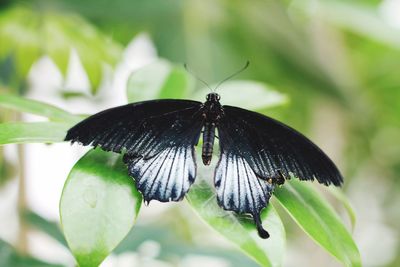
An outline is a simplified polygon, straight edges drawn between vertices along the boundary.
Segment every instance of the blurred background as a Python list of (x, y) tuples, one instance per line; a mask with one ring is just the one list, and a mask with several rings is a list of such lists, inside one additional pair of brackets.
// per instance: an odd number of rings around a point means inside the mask
[[(282, 1), (262, 0), (240, 1), (208, 0), (155, 0), (151, 1), (129, 0), (67, 0), (40, 0), (22, 1), (2, 0), (0, 4), (0, 90), (10, 92), (50, 103), (74, 113), (93, 113), (105, 108), (126, 103), (125, 86), (130, 73), (162, 57), (178, 64), (185, 62), (203, 79), (212, 83), (218, 82), (250, 60), (251, 65), (239, 78), (265, 82), (288, 97), (288, 104), (266, 110), (266, 114), (281, 120), (306, 134), (326, 151), (338, 165), (345, 177), (344, 191), (355, 209), (357, 221), (353, 234), (360, 250), (364, 266), (400, 266), (400, 178), (400, 0), (342, 0), (288, 0)], [(66, 144), (31, 144), (23, 146), (6, 145), (0, 148), (0, 266), (74, 266), (74, 262), (57, 227), (59, 222), (58, 205), (62, 187), (70, 169), (86, 149)], [(129, 237), (101, 266), (250, 266), (254, 264), (196, 218), (183, 203), (161, 205), (153, 203), (148, 207), (143, 207), (137, 225), (135, 238)], [(334, 259), (310, 240), (289, 218), (283, 218), (288, 240), (284, 266), (341, 266)], [(37, 120), (35, 116), (19, 115), (5, 109), (0, 109), (0, 122), (15, 120)]]

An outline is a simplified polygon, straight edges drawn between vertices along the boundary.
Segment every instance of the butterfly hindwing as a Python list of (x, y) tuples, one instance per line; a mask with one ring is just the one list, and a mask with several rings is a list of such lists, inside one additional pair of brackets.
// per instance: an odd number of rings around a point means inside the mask
[(173, 201), (178, 201), (182, 199), (195, 179), (196, 171), (195, 157), (193, 153), (193, 148), (189, 146), (172, 146), (162, 151), (158, 154), (150, 158), (146, 159), (142, 157), (132, 157), (125, 154), (124, 161), (128, 166), (129, 175), (135, 178), (136, 185), (139, 191), (143, 192), (144, 200), (147, 202), (154, 199), (164, 202)]
[(200, 102), (184, 100), (157, 100), (130, 104), (103, 111), (86, 119), (69, 130), (66, 139), (86, 145), (98, 146), (107, 151), (113, 151), (118, 153), (125, 152), (124, 161), (127, 165), (129, 173), (135, 180), (138, 189), (143, 195), (145, 202), (154, 199), (161, 201), (177, 201), (183, 198), (196, 177), (196, 167), (194, 155), (194, 146), (197, 144), (203, 123), (203, 119), (199, 111), (201, 104)]
[(225, 209), (234, 211), (238, 213), (250, 213), (253, 217), (261, 237), (267, 238), (270, 235), (262, 228), (261, 223), (260, 214), (262, 209), (267, 206), (273, 191), (274, 186), (258, 178), (245, 159), (233, 150), (228, 151), (221, 147), (222, 151), (221, 156), (215, 172), (215, 179), (214, 181), (217, 193), (217, 200), (219, 205)]

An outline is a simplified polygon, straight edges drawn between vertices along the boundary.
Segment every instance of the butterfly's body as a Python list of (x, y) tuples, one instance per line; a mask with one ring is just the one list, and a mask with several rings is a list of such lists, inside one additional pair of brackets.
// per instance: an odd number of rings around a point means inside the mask
[(224, 114), (223, 109), (219, 101), (220, 99), (219, 95), (215, 93), (211, 93), (207, 95), (207, 100), (203, 105), (201, 109), (202, 115), (204, 119), (203, 137), (202, 156), (202, 160), (204, 165), (209, 165), (211, 162), (215, 137), (215, 131), (217, 127), (219, 120)]
[(204, 165), (210, 165), (212, 159), (213, 149), (215, 137), (216, 123), (212, 122), (205, 122), (203, 130), (203, 135), (202, 156), (202, 160)]
[(253, 216), (259, 235), (265, 239), (270, 235), (263, 228), (260, 215), (262, 209), (266, 207), (276, 185), (283, 184), (285, 177), (294, 176), (302, 180), (315, 180), (326, 185), (333, 184), (338, 186), (343, 182), (342, 177), (333, 162), (312, 142), (295, 130), (267, 116), (240, 108), (220, 104), (219, 94), (209, 93), (204, 103), (188, 100), (156, 100), (133, 103), (103, 111), (88, 118), (76, 125), (67, 132), (66, 140), (87, 145), (98, 146), (107, 151), (125, 153), (123, 159), (128, 168), (129, 175), (135, 179), (136, 187), (142, 194), (145, 201), (157, 200), (164, 202), (181, 200), (189, 190), (196, 177), (195, 147), (203, 130), (202, 160), (204, 165), (210, 165), (217, 130), (220, 155), (215, 171), (214, 182), (218, 203), (222, 208), (239, 213), (249, 213)]

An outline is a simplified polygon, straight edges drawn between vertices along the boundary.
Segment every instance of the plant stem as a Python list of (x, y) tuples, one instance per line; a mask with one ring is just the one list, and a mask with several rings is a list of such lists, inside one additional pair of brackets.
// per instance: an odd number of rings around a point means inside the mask
[[(17, 145), (17, 149), (19, 168), (18, 192), (17, 207), (18, 211), (19, 229), (18, 237), (16, 247), (20, 254), (27, 254), (28, 245), (27, 242), (27, 237), (28, 231), (27, 226), (25, 222), (24, 216), (26, 209), (26, 189), (25, 160), (24, 156), (25, 154), (25, 150), (24, 145), (20, 144), (21, 145)], [(17, 119), (19, 122), (22, 118), (21, 114), (17, 114)]]

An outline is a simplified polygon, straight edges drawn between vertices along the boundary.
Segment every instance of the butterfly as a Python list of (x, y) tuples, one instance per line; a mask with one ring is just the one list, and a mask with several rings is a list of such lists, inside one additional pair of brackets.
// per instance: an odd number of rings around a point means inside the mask
[(202, 136), (202, 163), (207, 166), (211, 163), (216, 134), (219, 142), (220, 156), (214, 175), (214, 182), (218, 205), (224, 209), (241, 214), (251, 214), (260, 238), (269, 238), (269, 233), (263, 228), (260, 216), (261, 210), (267, 206), (275, 187), (282, 184), (293, 175), (301, 180), (316, 180), (321, 184), (341, 186), (343, 178), (335, 165), (324, 152), (302, 134), (280, 122), (264, 115), (234, 106), (221, 105), (219, 95), (213, 91), (207, 95), (204, 103), (196, 101), (167, 99), (138, 102), (105, 110), (89, 117), (68, 130), (65, 140), (124, 154), (123, 161), (127, 166), (129, 175), (135, 180), (136, 186), (143, 196), (145, 203), (154, 200), (165, 202), (182, 200), (196, 179), (196, 169), (195, 148)]

